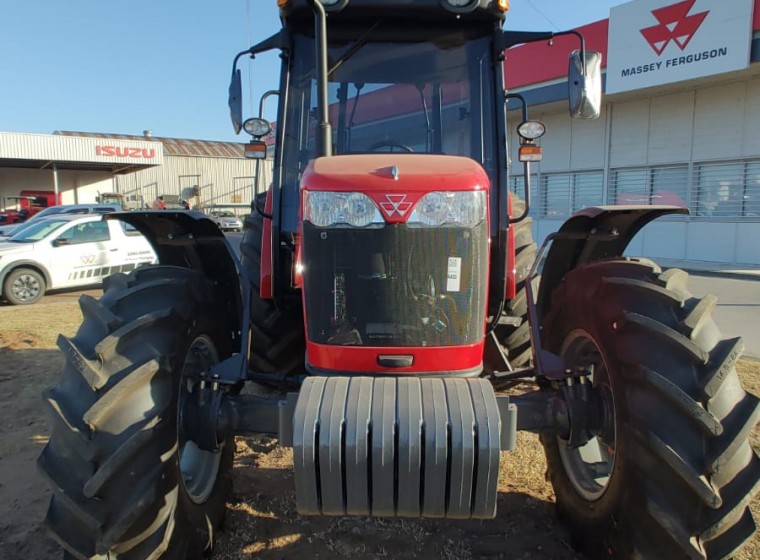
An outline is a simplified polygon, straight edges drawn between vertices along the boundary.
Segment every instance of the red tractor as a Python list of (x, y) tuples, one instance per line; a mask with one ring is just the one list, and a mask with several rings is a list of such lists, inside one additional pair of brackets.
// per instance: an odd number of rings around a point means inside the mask
[[(662, 270), (650, 260), (622, 257), (629, 240), (652, 219), (685, 209), (651, 205), (589, 208), (576, 213), (537, 251), (530, 234), (529, 162), (539, 159), (542, 124), (528, 119), (524, 99), (504, 91), (503, 51), (514, 44), (551, 39), (560, 33), (518, 33), (501, 29), (508, 2), (495, 0), (280, 0), (283, 30), (236, 56), (230, 93), (233, 123), (255, 137), (245, 151), (253, 158), (266, 155), (267, 121), (242, 118), (239, 59), (275, 49), (282, 57), (272, 186), (252, 203), (239, 260), (216, 225), (201, 213), (163, 211), (119, 214), (150, 238), (161, 263), (107, 278), (101, 299), (80, 298), (84, 321), (74, 338), (59, 340), (67, 361), (58, 385), (47, 393), (53, 432), (38, 462), (55, 491), (45, 521), (69, 558), (200, 558), (214, 542), (230, 492), (235, 434), (269, 433), (294, 450), (296, 504), (301, 514), (468, 518), (495, 517), (500, 452), (514, 448), (517, 429), (540, 433), (560, 515), (589, 558), (729, 558), (756, 529), (748, 505), (760, 478), (760, 462), (747, 439), (760, 414), (757, 399), (742, 390), (734, 366), (743, 349), (741, 339), (722, 340), (711, 316), (716, 299), (691, 297), (682, 270)], [(594, 117), (599, 111), (599, 57), (582, 48), (570, 57), (570, 106), (574, 117)], [(519, 156), (523, 163), (525, 199), (512, 199), (508, 191), (507, 102), (522, 103)], [(273, 399), (241, 391), (247, 382), (281, 389)]]
[(18, 209), (6, 209), (0, 213), (0, 225), (5, 225), (23, 222), (32, 217), (39, 212), (47, 207), (54, 206), (61, 203), (60, 195), (56, 196), (53, 191), (24, 190), (20, 192), (20, 196), (14, 196), (6, 197), (6, 199), (16, 201), (18, 205)]

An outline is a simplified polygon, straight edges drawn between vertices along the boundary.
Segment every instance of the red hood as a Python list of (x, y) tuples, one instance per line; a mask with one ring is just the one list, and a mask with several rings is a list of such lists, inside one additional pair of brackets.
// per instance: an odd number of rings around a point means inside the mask
[(408, 193), (415, 192), (488, 190), (490, 185), (488, 177), (482, 167), (471, 158), (443, 155), (384, 153), (380, 154), (346, 155), (318, 158), (310, 163), (303, 176), (301, 183), (302, 188), (321, 191), (398, 192)]

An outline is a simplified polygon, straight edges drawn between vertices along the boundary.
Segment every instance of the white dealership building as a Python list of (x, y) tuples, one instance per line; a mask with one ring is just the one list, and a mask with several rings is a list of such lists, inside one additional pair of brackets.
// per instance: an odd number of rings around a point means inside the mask
[[(18, 208), (18, 195), (26, 191), (54, 192), (63, 204), (94, 203), (100, 193), (121, 193), (130, 209), (149, 207), (158, 195), (188, 200), (193, 207), (205, 209), (230, 209), (241, 215), (247, 214), (256, 188), (265, 189), (269, 183), (270, 165), (259, 165), (244, 156), (244, 145), (238, 143), (153, 137), (148, 131), (142, 136), (59, 131), (53, 134), (34, 134), (0, 131), (0, 210)], [(260, 181), (255, 180), (258, 172)]]
[[(637, 0), (611, 8), (609, 19), (582, 26), (587, 48), (602, 53), (605, 91), (601, 116), (597, 121), (572, 120), (567, 113), (567, 52), (577, 47), (577, 39), (568, 36), (556, 39), (553, 46), (530, 44), (508, 49), (505, 70), (509, 91), (522, 94), (531, 105), (530, 117), (544, 121), (548, 130), (542, 141), (543, 161), (532, 167), (532, 213), (539, 242), (580, 207), (604, 204), (673, 204), (688, 207), (691, 216), (662, 218), (651, 225), (632, 242), (628, 253), (648, 256), (664, 262), (719, 263), (726, 266), (760, 265), (760, 51), (760, 0)], [(520, 193), (523, 173), (513, 149), (511, 188)], [(510, 104), (510, 129), (520, 121), (520, 112)]]

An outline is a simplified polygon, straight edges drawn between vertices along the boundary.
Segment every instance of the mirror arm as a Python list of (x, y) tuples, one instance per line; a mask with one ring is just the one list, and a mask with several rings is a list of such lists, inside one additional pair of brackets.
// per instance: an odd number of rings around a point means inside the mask
[(585, 40), (583, 36), (579, 31), (575, 30), (569, 30), (567, 31), (559, 32), (555, 33), (555, 36), (571, 35), (575, 35), (579, 40), (580, 46), (580, 50), (582, 62), (582, 71), (585, 76), (586, 60)]
[(284, 50), (285, 46), (285, 43), (282, 30), (277, 32), (277, 33), (262, 41), (246, 50), (239, 53), (234, 57), (232, 72), (234, 74), (237, 68), (237, 64), (240, 58), (247, 55), (252, 59), (254, 59), (256, 55), (273, 49), (279, 49)]
[(498, 39), (497, 44), (497, 50), (502, 51), (510, 48), (516, 45), (540, 41), (549, 41), (557, 34), (554, 32), (539, 32), (517, 31), (502, 31), (501, 35)]
[(503, 31), (497, 45), (497, 50), (501, 52), (516, 45), (540, 41), (549, 41), (559, 36), (574, 35), (579, 39), (583, 65), (585, 66), (585, 40), (582, 34), (576, 30), (566, 30), (568, 31), (546, 32), (508, 31)]
[[(512, 224), (518, 223), (527, 217), (530, 210), (530, 162), (523, 162), (524, 192), (524, 199), (525, 207), (523, 213), (517, 217), (509, 217), (509, 223)], [(505, 93), (505, 101), (507, 102), (511, 99), (515, 99), (521, 102), (522, 112), (522, 121), (524, 122), (528, 120), (528, 114), (527, 103), (525, 99), (521, 94), (513, 93)]]

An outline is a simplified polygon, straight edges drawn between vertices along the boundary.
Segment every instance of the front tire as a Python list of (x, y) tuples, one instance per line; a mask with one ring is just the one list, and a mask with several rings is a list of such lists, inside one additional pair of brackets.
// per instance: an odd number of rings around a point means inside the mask
[(265, 193), (259, 193), (253, 212), (246, 218), (243, 239), (241, 243), (241, 262), (251, 282), (251, 342), (249, 356), (249, 370), (293, 376), (305, 373), (305, 333), (303, 315), (300, 298), (284, 299), (278, 308), (272, 299), (264, 299), (260, 297), (261, 254), (263, 232), (263, 217), (255, 208), (264, 207)]
[(591, 370), (594, 391), (602, 405), (603, 426), (587, 444), (574, 447), (555, 435), (542, 435), (548, 466), (548, 474), (556, 494), (558, 514), (568, 525), (577, 545), (591, 558), (642, 559), (722, 559), (731, 556), (752, 534), (756, 527), (748, 506), (760, 479), (760, 461), (749, 445), (748, 437), (760, 414), (757, 399), (743, 391), (734, 367), (742, 348), (741, 339), (722, 340), (711, 315), (716, 301), (712, 295), (698, 300), (687, 291), (685, 272), (673, 269), (663, 273), (653, 262), (618, 259), (588, 264), (571, 271), (554, 293), (551, 308), (543, 324), (547, 349), (563, 356), (568, 367), (577, 366)]
[(104, 283), (105, 292), (100, 301), (83, 295), (79, 303), (85, 320), (72, 340), (60, 336), (58, 344), (67, 359), (58, 385), (45, 395), (52, 423), (51, 439), (38, 460), (38, 466), (51, 483), (53, 494), (45, 522), (69, 558), (104, 557), (127, 560), (200, 558), (211, 547), (224, 516), (226, 498), (230, 490), (234, 443), (230, 437), (217, 452), (203, 451), (187, 436), (181, 411), (200, 373), (230, 354), (229, 334), (224, 332), (222, 319), (216, 319), (211, 285), (195, 270), (157, 265), (110, 277)]
[[(533, 221), (530, 216), (515, 224), (515, 278), (517, 291), (514, 299), (506, 302), (499, 322), (496, 327), (495, 332), (498, 341), (511, 366), (516, 369), (530, 367), (532, 360), (532, 351), (530, 326), (528, 320), (528, 310), (527, 287), (528, 277), (536, 256), (537, 248), (532, 231)], [(525, 202), (514, 194), (510, 194), (512, 202), (512, 212), (514, 216), (519, 216), (524, 212)], [(538, 287), (538, 277), (534, 277), (531, 280), (534, 290)], [(495, 369), (488, 364), (486, 369), (490, 373)]]
[(7, 301), (13, 305), (26, 305), (35, 303), (42, 298), (46, 290), (46, 283), (44, 277), (36, 270), (29, 268), (19, 268), (9, 273), (4, 283), (3, 292)]

